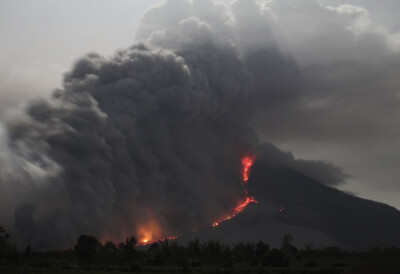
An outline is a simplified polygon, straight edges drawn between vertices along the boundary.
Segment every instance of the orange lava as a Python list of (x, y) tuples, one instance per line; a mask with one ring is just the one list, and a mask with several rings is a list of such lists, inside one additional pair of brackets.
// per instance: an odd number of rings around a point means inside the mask
[[(148, 210), (147, 219), (141, 225), (136, 228), (136, 236), (138, 240), (137, 245), (140, 246), (150, 245), (159, 241), (168, 240), (173, 240), (178, 238), (178, 236), (172, 236), (166, 237), (162, 230), (161, 225), (155, 217), (150, 210)], [(246, 199), (238, 204), (236, 207), (231, 210), (230, 214), (223, 218), (213, 223), (211, 227), (216, 227), (221, 223), (225, 221), (233, 218), (242, 212), (249, 204), (259, 202), (252, 196), (248, 196), (247, 183), (249, 179), (250, 170), (255, 160), (255, 157), (250, 155), (246, 155), (242, 157), (242, 184), (244, 188), (244, 192), (246, 196)], [(124, 231), (129, 229), (125, 229), (122, 234), (127, 235), (126, 231)], [(104, 238), (109, 238), (108, 235)]]
[(233, 211), (233, 215), (235, 216), (240, 213), (251, 203), (258, 203), (258, 201), (252, 196), (248, 197), (247, 197), (245, 201), (234, 209)]
[(242, 170), (243, 182), (246, 183), (248, 181), (249, 177), (250, 170), (255, 160), (256, 159), (252, 156), (244, 156), (242, 159)]
[(138, 246), (143, 246), (152, 244), (160, 241), (169, 240), (174, 240), (178, 238), (178, 236), (169, 236), (171, 237), (166, 237), (162, 239), (162, 238), (154, 240), (148, 240), (146, 239), (138, 242), (137, 245)]
[[(212, 224), (213, 228), (214, 227), (218, 226), (221, 222), (231, 219), (239, 214), (251, 203), (258, 203), (258, 201), (252, 196), (248, 196), (248, 192), (246, 188), (244, 190), (244, 191), (246, 195), (247, 196), (245, 201), (241, 203), (231, 211), (231, 214), (219, 220)], [(255, 160), (255, 156), (244, 156), (242, 159), (242, 175), (244, 187), (245, 187), (249, 177), (250, 170)]]
[(231, 214), (228, 216), (219, 220), (211, 225), (214, 227), (218, 226), (220, 223), (225, 221), (231, 219), (239, 214), (251, 203), (258, 203), (258, 202), (254, 197), (250, 196), (250, 197), (248, 196), (245, 201), (233, 209)]

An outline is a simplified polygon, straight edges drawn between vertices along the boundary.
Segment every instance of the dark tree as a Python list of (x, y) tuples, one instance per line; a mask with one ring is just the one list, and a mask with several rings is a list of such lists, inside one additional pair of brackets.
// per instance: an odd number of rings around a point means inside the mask
[(212, 241), (214, 240), (211, 240), (201, 245), (201, 252), (209, 256), (215, 256), (220, 255), (223, 247), (220, 241), (218, 240)]
[(160, 250), (158, 253), (157, 251), (154, 255), (152, 263), (153, 266), (165, 266), (166, 264), (166, 260), (165, 256), (162, 251), (161, 253)]
[(3, 258), (8, 258), (6, 259), (12, 258), (17, 256), (17, 251), (14, 245), (9, 242), (10, 234), (6, 232), (4, 228), (2, 227), (0, 227), (0, 259)]
[(128, 260), (133, 258), (136, 254), (135, 246), (137, 243), (136, 237), (132, 236), (131, 237), (127, 237), (125, 243), (120, 243), (119, 246), (120, 250), (121, 250), (123, 255), (123, 259)]
[(294, 256), (297, 256), (298, 252), (298, 249), (292, 244), (293, 238), (291, 235), (288, 234), (283, 236), (283, 242), (282, 240), (281, 250), (285, 251), (285, 252)]
[(256, 245), (256, 254), (259, 258), (260, 257), (265, 254), (269, 251), (269, 245), (263, 242), (264, 241), (259, 241)]
[(25, 256), (26, 258), (31, 256), (32, 254), (30, 245), (28, 244), (23, 254), (24, 258)]
[(162, 252), (166, 257), (167, 255), (167, 257), (171, 255), (171, 250), (170, 245), (168, 239), (165, 239), (165, 241), (159, 241), (161, 246)]
[(153, 253), (158, 252), (159, 248), (160, 248), (158, 243), (156, 242), (155, 242), (151, 244), (148, 249), (148, 252)]
[(111, 262), (115, 260), (117, 255), (117, 248), (115, 244), (111, 241), (107, 241), (104, 245), (102, 253), (102, 256), (106, 261)]
[(84, 261), (92, 261), (96, 256), (98, 254), (102, 247), (101, 243), (98, 241), (96, 237), (87, 235), (80, 235), (77, 240), (77, 244), (75, 246), (75, 251), (78, 259)]
[(252, 267), (257, 266), (259, 262), (259, 260), (257, 256), (254, 255), (250, 258), (249, 262), (249, 266)]
[(289, 266), (289, 259), (285, 253), (285, 252), (282, 251), (277, 249), (274, 249), (269, 252), (269, 253), (265, 255), (262, 261), (262, 266), (283, 267)]
[(281, 249), (284, 250), (289, 250), (292, 246), (293, 237), (289, 234), (287, 234), (283, 236), (282, 244), (281, 245)]
[(193, 254), (190, 255), (194, 255), (198, 256), (199, 255), (201, 250), (201, 246), (200, 242), (198, 238), (197, 237), (194, 241), (190, 241), (187, 248), (188, 248), (189, 252)]
[(255, 250), (254, 244), (252, 243), (239, 243), (234, 246), (233, 251), (236, 255), (247, 260), (248, 259), (254, 254)]
[(4, 228), (2, 227), (0, 227), (0, 246), (4, 246), (8, 241), (9, 237), (10, 239), (10, 234), (6, 232)]

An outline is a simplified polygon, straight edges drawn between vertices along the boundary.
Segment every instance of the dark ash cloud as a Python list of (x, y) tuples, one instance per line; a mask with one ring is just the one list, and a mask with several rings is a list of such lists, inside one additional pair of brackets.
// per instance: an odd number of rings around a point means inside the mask
[[(340, 169), (324, 162), (300, 160), (269, 143), (261, 144), (257, 137), (282, 144), (295, 140), (331, 140), (340, 144), (353, 139), (367, 141), (371, 126), (385, 126), (380, 116), (367, 115), (372, 101), (358, 99), (374, 97), (377, 88), (382, 88), (378, 108), (383, 110), (383, 105), (392, 101), (384, 99), (385, 95), (394, 96), (397, 83), (391, 75), (373, 73), (363, 62), (367, 62), (373, 69), (386, 68), (388, 73), (394, 71), (378, 62), (384, 55), (394, 68), (397, 63), (390, 47), (391, 38), (382, 32), (367, 32), (362, 24), (369, 15), (357, 7), (324, 7), (315, 3), (300, 4), (302, 13), (293, 13), (291, 1), (274, 1), (264, 6), (255, 1), (236, 1), (230, 6), (203, 0), (199, 1), (167, 1), (145, 13), (137, 35), (138, 44), (107, 58), (93, 53), (79, 60), (65, 77), (62, 89), (55, 91), (52, 98), (34, 101), (27, 106), (26, 112), (4, 123), (5, 130), (0, 135), (1, 155), (0, 200), (7, 208), (0, 206), (0, 221), (18, 229), (21, 245), (29, 241), (36, 248), (63, 248), (71, 246), (80, 233), (92, 234), (105, 239), (122, 240), (126, 235), (135, 234), (140, 238), (148, 237), (147, 232), (152, 230), (154, 238), (176, 235), (201, 226), (207, 226), (226, 213), (244, 198), (241, 182), (241, 154), (251, 151), (270, 165), (293, 169), (327, 185), (338, 185), (348, 178)], [(306, 28), (318, 26), (297, 16), (318, 15), (324, 24), (309, 36), (297, 31), (293, 24), (300, 21)], [(310, 47), (323, 37), (327, 46)], [(326, 26), (335, 35), (322, 36)], [(355, 124), (366, 130), (351, 130)], [(373, 81), (386, 75), (387, 81)], [(361, 38), (355, 38), (357, 32), (361, 32)], [(354, 112), (363, 114), (355, 117)], [(350, 24), (354, 29), (345, 28)]]

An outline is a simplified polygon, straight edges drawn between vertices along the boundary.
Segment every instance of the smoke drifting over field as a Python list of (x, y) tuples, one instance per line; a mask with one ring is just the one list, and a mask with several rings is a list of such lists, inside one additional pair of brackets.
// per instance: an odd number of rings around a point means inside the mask
[(65, 77), (63, 88), (54, 92), (52, 98), (36, 100), (28, 105), (25, 113), (16, 114), (5, 123), (1, 133), (0, 222), (13, 228), (22, 245), (28, 242), (35, 248), (63, 248), (71, 246), (80, 233), (94, 234), (102, 239), (120, 240), (129, 235), (148, 240), (177, 235), (198, 227), (210, 225), (235, 207), (244, 197), (241, 181), (241, 156), (247, 152), (253, 153), (271, 165), (293, 168), (328, 185), (338, 185), (346, 177), (339, 169), (326, 163), (296, 160), (290, 153), (284, 153), (271, 144), (260, 144), (256, 134), (249, 125), (253, 114), (262, 108), (264, 117), (256, 123), (265, 122), (273, 130), (280, 132), (286, 128), (279, 122), (289, 117), (281, 113), (296, 111), (305, 85), (298, 65), (283, 47), (280, 34), (270, 26), (276, 25), (273, 12), (255, 1), (236, 1), (230, 6), (202, 0), (190, 1), (165, 1), (145, 14), (137, 34), (137, 44), (108, 58), (92, 53), (79, 60)]

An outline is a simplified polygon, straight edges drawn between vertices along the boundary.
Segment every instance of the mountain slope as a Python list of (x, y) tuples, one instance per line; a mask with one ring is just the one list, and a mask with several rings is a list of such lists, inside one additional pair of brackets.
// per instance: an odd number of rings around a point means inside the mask
[(307, 246), (318, 247), (335, 246), (353, 249), (363, 249), (378, 246), (384, 247), (393, 246), (400, 246), (400, 211), (387, 205), (356, 197), (325, 185), (299, 172), (288, 168), (274, 167), (258, 161), (252, 168), (248, 184), (249, 195), (254, 196), (259, 203), (250, 205), (240, 214), (234, 218), (223, 222), (219, 226), (204, 228), (179, 237), (179, 242), (184, 243), (199, 237), (200, 241), (215, 240), (220, 240), (225, 243), (254, 242), (261, 240), (268, 243), (272, 247), (279, 247), (285, 234), (290, 234), (293, 238), (293, 244), (302, 248)]
[(400, 246), (400, 211), (387, 205), (352, 196), (336, 189), (330, 188), (299, 172), (284, 168), (272, 167), (258, 161), (253, 167), (249, 182), (249, 192), (257, 198), (260, 203), (273, 203), (285, 208), (282, 214), (278, 214), (274, 217), (279, 222), (322, 232), (330, 236), (338, 242), (350, 247), (359, 248), (365, 248), (375, 246)]

